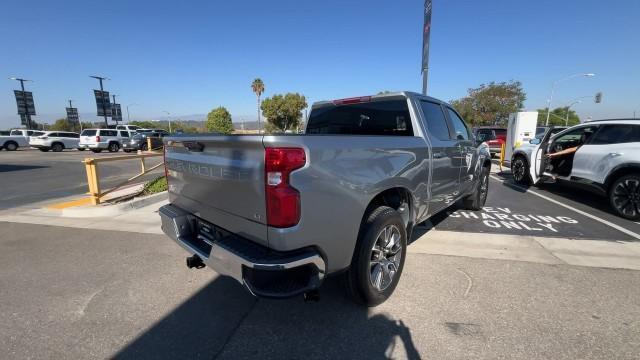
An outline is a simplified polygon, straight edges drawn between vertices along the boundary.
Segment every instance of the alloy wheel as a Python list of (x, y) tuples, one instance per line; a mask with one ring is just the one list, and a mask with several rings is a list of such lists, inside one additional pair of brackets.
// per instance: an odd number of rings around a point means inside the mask
[(640, 212), (640, 181), (636, 178), (629, 178), (625, 180), (618, 182), (613, 190), (612, 197), (612, 201), (614, 206), (619, 213), (625, 216), (632, 218), (637, 217)]
[(377, 290), (381, 292), (388, 288), (392, 283), (399, 268), (402, 255), (402, 248), (401, 233), (396, 225), (387, 225), (378, 235), (371, 251), (370, 268), (370, 281), (372, 286)]
[(523, 160), (521, 158), (517, 158), (514, 162), (512, 168), (512, 174), (514, 178), (517, 182), (520, 182), (524, 179), (526, 167)]

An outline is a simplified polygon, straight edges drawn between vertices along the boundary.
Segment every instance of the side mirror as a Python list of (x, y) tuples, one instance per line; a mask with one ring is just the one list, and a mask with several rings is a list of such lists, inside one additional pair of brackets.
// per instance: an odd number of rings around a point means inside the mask
[(530, 144), (537, 145), (541, 143), (541, 139), (537, 138), (532, 138), (534, 139), (530, 139), (529, 142)]

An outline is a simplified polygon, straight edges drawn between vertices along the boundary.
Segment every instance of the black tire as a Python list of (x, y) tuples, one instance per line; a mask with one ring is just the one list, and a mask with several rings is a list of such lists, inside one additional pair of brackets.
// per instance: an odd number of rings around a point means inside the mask
[(119, 147), (118, 143), (112, 142), (113, 143), (109, 143), (108, 147), (108, 151), (111, 152), (118, 152), (120, 147)]
[(60, 143), (54, 143), (53, 145), (52, 143), (51, 150), (54, 152), (62, 152), (64, 149), (64, 145)]
[(99, 153), (102, 152), (102, 149), (91, 149), (91, 151), (95, 153)]
[(49, 148), (40, 148), (38, 149), (42, 152), (48, 152), (49, 150)]
[(640, 220), (640, 174), (631, 174), (620, 177), (613, 182), (609, 190), (609, 201), (612, 208), (618, 216), (631, 220)]
[(4, 148), (8, 151), (16, 151), (18, 148), (19, 147), (18, 144), (12, 141), (9, 141), (4, 144)]
[(128, 149), (124, 149), (122, 150), (126, 153), (129, 153), (133, 150)]
[[(354, 302), (371, 307), (377, 305), (388, 299), (396, 288), (402, 273), (406, 256), (407, 239), (406, 230), (401, 215), (395, 210), (389, 207), (381, 206), (370, 212), (360, 230), (359, 236), (350, 267), (344, 275), (344, 283), (347, 294)], [(389, 230), (384, 234), (394, 234), (385, 245), (380, 243), (385, 240), (383, 230)], [(375, 244), (379, 249), (374, 249)], [(385, 284), (385, 273), (387, 282)], [(374, 281), (378, 286), (374, 285)]]
[(471, 194), (466, 197), (463, 201), (463, 205), (465, 209), (470, 210), (477, 211), (482, 209), (486, 202), (488, 192), (489, 180), (489, 167), (483, 166), (480, 173), (476, 187), (475, 191)]
[(148, 151), (148, 147), (147, 143), (144, 143), (142, 146), (141, 150), (144, 151)]
[(78, 151), (83, 151), (86, 149), (82, 148), (77, 148)]
[(525, 157), (521, 155), (517, 155), (511, 162), (511, 171), (515, 182), (519, 184), (525, 185), (529, 185), (531, 182), (531, 177), (529, 171), (529, 165)]

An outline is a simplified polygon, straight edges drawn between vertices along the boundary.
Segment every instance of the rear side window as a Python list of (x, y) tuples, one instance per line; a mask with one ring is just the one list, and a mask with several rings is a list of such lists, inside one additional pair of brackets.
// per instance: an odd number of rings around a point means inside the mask
[(120, 137), (124, 137), (128, 138), (129, 137), (129, 133), (126, 131), (120, 131)]
[(49, 132), (48, 137), (61, 137), (61, 134), (59, 133), (50, 133)]
[(595, 134), (591, 144), (597, 145), (604, 144), (614, 144), (623, 143), (640, 142), (640, 125), (606, 125)]
[(0, 136), (9, 136), (10, 134), (10, 132), (8, 131), (0, 131)]
[(328, 106), (312, 109), (306, 130), (306, 134), (360, 135), (414, 136), (406, 99), (378, 101), (345, 105)]
[(83, 130), (81, 134), (83, 136), (95, 136), (97, 131), (95, 130)]
[(117, 136), (117, 131), (113, 130), (106, 130), (102, 129), (101, 131), (100, 129), (100, 135), (103, 136), (113, 136), (113, 137)]
[(449, 130), (442, 108), (439, 104), (427, 101), (421, 101), (421, 106), (423, 113), (425, 117), (426, 124), (430, 135), (440, 140), (450, 140), (450, 135)]
[(20, 136), (22, 135), (22, 131), (20, 130), (12, 130), (10, 135), (15, 136)]
[(470, 140), (470, 135), (468, 129), (465, 124), (463, 120), (458, 116), (456, 112), (449, 108), (447, 108), (448, 113), (453, 126), (454, 127), (455, 137), (458, 140)]

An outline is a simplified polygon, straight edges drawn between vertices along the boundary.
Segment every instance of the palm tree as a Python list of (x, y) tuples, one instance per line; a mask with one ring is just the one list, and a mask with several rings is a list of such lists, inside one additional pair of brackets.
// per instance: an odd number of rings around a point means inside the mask
[(263, 81), (259, 78), (257, 78), (252, 82), (251, 87), (253, 91), (256, 95), (257, 96), (258, 116), (258, 126), (259, 134), (261, 131), (261, 114), (260, 107), (261, 103), (260, 98), (263, 93), (265, 89)]

